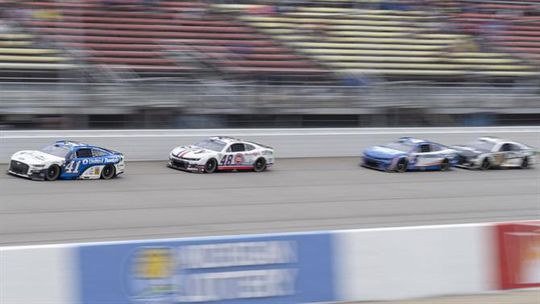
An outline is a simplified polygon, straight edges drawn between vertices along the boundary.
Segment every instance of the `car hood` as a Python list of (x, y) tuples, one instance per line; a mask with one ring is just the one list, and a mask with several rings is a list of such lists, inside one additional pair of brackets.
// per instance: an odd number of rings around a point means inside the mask
[(12, 155), (11, 159), (13, 160), (22, 162), (28, 164), (36, 165), (63, 162), (65, 158), (63, 158), (46, 153), (40, 151), (34, 150), (27, 150), (23, 151), (19, 151)]
[(460, 155), (466, 157), (474, 157), (484, 153), (486, 153), (489, 151), (486, 151), (467, 146), (463, 145), (455, 145), (457, 146), (452, 146), (451, 149), (455, 150)]
[(391, 148), (380, 146), (374, 146), (364, 150), (364, 155), (368, 156), (369, 157), (383, 159), (388, 159), (393, 158), (397, 156), (406, 155), (407, 153), (402, 151), (393, 149)]
[(217, 152), (209, 150), (199, 147), (189, 145), (191, 146), (182, 146), (174, 148), (171, 152), (171, 154), (177, 157), (184, 158), (202, 158), (206, 156), (212, 155), (216, 153)]

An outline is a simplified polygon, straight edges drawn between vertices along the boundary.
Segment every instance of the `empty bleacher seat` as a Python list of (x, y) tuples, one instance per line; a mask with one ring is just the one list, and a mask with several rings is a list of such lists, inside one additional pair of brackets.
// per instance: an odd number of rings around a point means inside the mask
[[(536, 74), (535, 68), (510, 52), (506, 52), (493, 48), (488, 50), (469, 32), (454, 28), (445, 20), (440, 20), (431, 14), (429, 10), (356, 9), (344, 7), (318, 7), (298, 6), (292, 11), (287, 10), (282, 13), (266, 14), (253, 13), (252, 5), (215, 4), (216, 9), (229, 13), (235, 13), (238, 19), (269, 35), (315, 60), (339, 74), (353, 73), (374, 74), (397, 78), (419, 79), (443, 76), (459, 76), (476, 75), (517, 77)], [(532, 25), (513, 27), (514, 32), (530, 38), (536, 37)], [(532, 46), (538, 41), (527, 40), (528, 45), (520, 39), (519, 47)], [(502, 43), (512, 43), (510, 39)]]
[(57, 80), (61, 72), (66, 70), (75, 69), (77, 65), (72, 62), (71, 58), (60, 50), (47, 46), (38, 45), (33, 36), (29, 34), (16, 32), (16, 29), (12, 28), (13, 33), (4, 33), (0, 34), (0, 81), (24, 81), (30, 79)]
[(81, 59), (88, 63), (115, 69), (124, 69), (138, 72), (141, 76), (150, 75), (155, 76), (158, 71), (172, 71), (176, 66), (181, 73), (217, 72), (228, 73), (242, 72), (257, 75), (263, 68), (265, 73), (277, 72), (289, 75), (311, 73), (315, 75), (325, 75), (328, 71), (319, 67), (305, 55), (297, 54), (290, 48), (275, 41), (268, 35), (238, 21), (234, 17), (213, 13), (207, 5), (199, 2), (179, 1), (158, 1), (154, 7), (141, 6), (140, 2), (124, 2), (125, 8), (105, 5), (103, 1), (92, 0), (83, 2), (60, 2), (26, 1), (28, 8), (57, 9), (62, 18), (46, 19), (36, 18), (24, 21), (24, 25), (34, 33), (70, 48), (74, 48)]

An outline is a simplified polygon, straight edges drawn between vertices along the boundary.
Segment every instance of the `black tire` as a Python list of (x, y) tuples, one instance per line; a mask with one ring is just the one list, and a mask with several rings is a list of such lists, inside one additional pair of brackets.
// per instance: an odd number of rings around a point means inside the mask
[(253, 169), (253, 171), (257, 172), (261, 172), (266, 170), (267, 166), (266, 164), (266, 160), (263, 158), (258, 158), (255, 162)]
[(114, 166), (112, 165), (106, 165), (103, 169), (101, 173), (101, 179), (107, 180), (112, 178), (115, 177), (116, 173), (115, 170), (116, 170)]
[(212, 158), (206, 162), (204, 169), (206, 173), (214, 173), (217, 169), (218, 163), (216, 159)]
[(529, 158), (527, 157), (525, 157), (522, 162), (520, 166), (521, 169), (525, 169), (529, 168)]
[(402, 159), (399, 159), (397, 164), (396, 165), (395, 171), (399, 173), (402, 173), (407, 171), (408, 161), (404, 158), (400, 158)]
[(45, 178), (49, 181), (53, 181), (58, 179), (61, 173), (61, 170), (60, 166), (53, 164), (46, 170)]
[(445, 158), (441, 163), (440, 167), (440, 171), (448, 171), (450, 169), (450, 165), (449, 160)]
[(481, 165), (480, 169), (483, 170), (487, 170), (491, 168), (491, 164), (488, 158), (486, 158), (488, 157), (484, 158), (481, 164)]

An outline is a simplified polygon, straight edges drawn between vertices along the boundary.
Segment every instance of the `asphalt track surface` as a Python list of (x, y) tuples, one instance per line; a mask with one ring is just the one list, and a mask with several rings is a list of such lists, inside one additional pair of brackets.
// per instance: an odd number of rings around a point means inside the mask
[[(540, 215), (540, 168), (508, 170), (476, 171), (457, 169), (447, 172), (411, 172), (403, 174), (381, 172), (358, 167), (358, 158), (307, 158), (303, 159), (280, 159), (275, 167), (265, 173), (235, 172), (208, 174), (188, 173), (167, 168), (164, 162), (142, 162), (128, 163), (126, 174), (112, 180), (38, 182), (0, 174), (0, 245), (10, 245), (165, 238), (189, 236), (238, 234), (420, 225), (538, 219)], [(0, 170), (5, 172), (5, 164)]]

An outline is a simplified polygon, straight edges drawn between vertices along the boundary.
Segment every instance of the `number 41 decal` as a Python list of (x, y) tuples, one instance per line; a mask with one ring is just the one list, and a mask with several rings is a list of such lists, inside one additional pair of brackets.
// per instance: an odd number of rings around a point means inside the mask
[(72, 161), (66, 165), (64, 171), (69, 174), (73, 173), (77, 173), (79, 172), (79, 168), (81, 161)]

